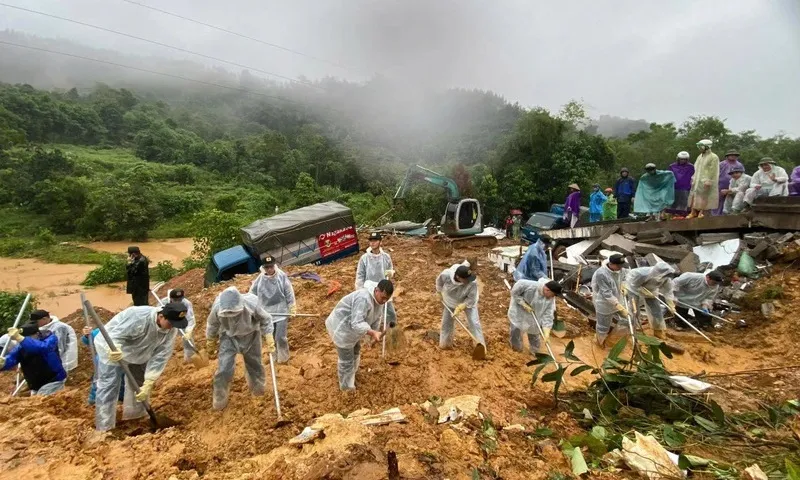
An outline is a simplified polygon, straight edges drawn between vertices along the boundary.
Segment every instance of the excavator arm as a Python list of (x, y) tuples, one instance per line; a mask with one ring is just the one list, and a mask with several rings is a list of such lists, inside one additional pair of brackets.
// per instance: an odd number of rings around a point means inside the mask
[(415, 182), (422, 181), (444, 188), (447, 192), (449, 202), (460, 200), (460, 191), (454, 180), (446, 177), (433, 171), (415, 164), (407, 170), (405, 177), (394, 197), (395, 200), (404, 198)]

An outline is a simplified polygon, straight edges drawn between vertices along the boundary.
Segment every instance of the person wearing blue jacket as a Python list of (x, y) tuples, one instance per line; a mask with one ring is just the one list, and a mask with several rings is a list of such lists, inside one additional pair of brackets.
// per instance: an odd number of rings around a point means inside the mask
[(520, 260), (512, 275), (515, 281), (524, 280), (536, 281), (548, 275), (547, 269), (546, 240), (541, 238), (535, 243), (530, 245), (525, 253)]
[(590, 222), (592, 223), (602, 221), (603, 217), (603, 207), (607, 200), (607, 196), (600, 190), (600, 184), (594, 184), (592, 193), (590, 195), (589, 204)]
[(62, 364), (58, 349), (58, 338), (52, 332), (39, 330), (38, 324), (34, 322), (25, 323), (21, 328), (9, 328), (8, 333), (10, 339), (19, 343), (7, 357), (0, 357), (0, 370), (5, 371), (13, 369), (18, 365), (20, 365), (24, 378), (30, 389), (32, 396), (36, 395), (43, 396), (53, 394), (63, 389), (67, 376)]
[[(88, 347), (90, 341), (94, 342), (94, 338), (100, 333), (98, 327), (93, 330), (88, 327), (84, 327), (81, 339), (82, 344)], [(95, 377), (93, 376), (89, 394), (87, 402), (91, 405), (95, 405), (97, 387)], [(118, 398), (119, 402), (124, 400), (124, 382), (122, 382)], [(93, 359), (95, 371), (97, 368), (98, 357), (96, 353)]]
[(631, 206), (635, 198), (637, 185), (635, 179), (629, 176), (629, 170), (626, 168), (622, 168), (620, 172), (620, 177), (616, 182), (614, 188), (614, 194), (617, 201), (617, 218), (620, 219), (629, 218), (631, 211)]

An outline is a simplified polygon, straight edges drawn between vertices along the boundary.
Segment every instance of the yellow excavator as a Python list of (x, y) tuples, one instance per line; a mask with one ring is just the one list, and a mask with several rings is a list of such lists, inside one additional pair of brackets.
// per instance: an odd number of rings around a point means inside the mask
[(441, 219), (441, 230), (443, 234), (433, 235), (432, 251), (438, 255), (451, 255), (454, 247), (471, 246), (492, 246), (497, 244), (497, 239), (493, 236), (483, 235), (482, 209), (478, 200), (470, 198), (461, 198), (460, 190), (454, 180), (419, 165), (414, 165), (407, 170), (405, 177), (394, 197), (395, 201), (403, 199), (412, 186), (418, 182), (426, 182), (445, 189), (447, 193), (447, 207)]

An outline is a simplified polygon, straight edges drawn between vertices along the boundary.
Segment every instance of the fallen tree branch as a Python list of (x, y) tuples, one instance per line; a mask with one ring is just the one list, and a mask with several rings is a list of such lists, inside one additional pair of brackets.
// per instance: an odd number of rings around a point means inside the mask
[(707, 378), (714, 377), (720, 377), (752, 374), (761, 372), (794, 369), (800, 368), (800, 365), (789, 365), (791, 366), (770, 367), (758, 369), (738, 371), (739, 372), (717, 373), (711, 373), (702, 375)]

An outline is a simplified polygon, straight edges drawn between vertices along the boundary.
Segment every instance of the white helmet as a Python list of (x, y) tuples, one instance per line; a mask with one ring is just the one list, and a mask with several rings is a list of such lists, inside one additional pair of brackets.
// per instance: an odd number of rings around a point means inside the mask
[(677, 154), (677, 158), (680, 159), (690, 159), (690, 154), (686, 151), (682, 151)]
[(700, 140), (697, 144), (697, 146), (702, 146), (711, 147), (713, 144), (712, 140), (708, 139), (702, 139), (704, 140)]

